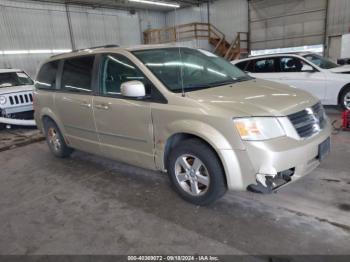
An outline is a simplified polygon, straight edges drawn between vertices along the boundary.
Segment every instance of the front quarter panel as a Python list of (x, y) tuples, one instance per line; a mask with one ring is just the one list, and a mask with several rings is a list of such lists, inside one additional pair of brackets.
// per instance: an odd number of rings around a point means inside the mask
[[(231, 189), (242, 190), (245, 184), (251, 183), (255, 180), (253, 175), (249, 176), (252, 172), (244, 175), (242, 171), (242, 163), (240, 155), (244, 152), (245, 148), (238, 134), (234, 128), (232, 118), (227, 116), (208, 115), (203, 107), (199, 107), (179, 105), (172, 105), (152, 104), (152, 116), (154, 128), (155, 142), (155, 162), (158, 169), (166, 171), (165, 164), (165, 151), (167, 142), (169, 138), (176, 134), (189, 134), (200, 138), (208, 143), (216, 152), (222, 164), (225, 171), (228, 188)], [(251, 165), (245, 162), (245, 170), (249, 169)]]

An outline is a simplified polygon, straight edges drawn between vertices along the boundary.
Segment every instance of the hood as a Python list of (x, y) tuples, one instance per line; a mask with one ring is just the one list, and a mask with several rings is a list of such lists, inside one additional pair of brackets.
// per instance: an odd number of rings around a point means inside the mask
[(281, 84), (260, 79), (250, 80), (251, 81), (240, 82), (229, 85), (195, 91), (186, 93), (189, 98), (195, 99), (197, 103), (202, 104), (204, 107), (209, 105), (226, 111), (234, 117), (237, 116), (283, 116), (300, 111), (317, 103), (318, 99), (314, 97), (310, 94), (304, 91)]
[(344, 66), (335, 67), (337, 68), (327, 69), (331, 72), (336, 73), (350, 73), (350, 65), (342, 65)]
[(4, 87), (0, 88), (0, 95), (2, 95), (10, 93), (25, 92), (30, 91), (34, 91), (34, 86), (32, 85), (22, 85), (24, 86), (20, 86)]

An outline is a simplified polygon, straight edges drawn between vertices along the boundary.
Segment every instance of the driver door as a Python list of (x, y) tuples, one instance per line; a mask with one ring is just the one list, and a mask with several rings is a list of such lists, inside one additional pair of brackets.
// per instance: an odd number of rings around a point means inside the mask
[(151, 103), (147, 98), (143, 99), (135, 99), (122, 96), (121, 91), (121, 84), (127, 81), (136, 80), (143, 82), (146, 88), (146, 94), (150, 94), (150, 84), (139, 69), (126, 57), (120, 54), (106, 54), (101, 60), (100, 87), (99, 96), (93, 97), (93, 108), (96, 127), (100, 142), (100, 147), (103, 155), (116, 160), (143, 167), (152, 169), (155, 167), (153, 151), (154, 147), (153, 138), (153, 129), (151, 113)]
[(321, 101), (325, 101), (326, 91), (326, 77), (324, 73), (319, 71), (315, 68), (305, 61), (297, 57), (291, 56), (287, 56), (283, 57), (279, 57), (278, 61), (280, 68), (279, 78), (278, 82), (284, 83), (296, 88), (304, 90), (319, 98)]

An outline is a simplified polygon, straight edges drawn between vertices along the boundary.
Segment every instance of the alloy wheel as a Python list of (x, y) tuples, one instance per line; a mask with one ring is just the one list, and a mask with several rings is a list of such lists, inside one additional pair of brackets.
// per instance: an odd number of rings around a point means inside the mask
[(175, 175), (178, 183), (184, 191), (194, 196), (199, 196), (205, 194), (209, 188), (210, 182), (209, 172), (203, 163), (198, 157), (189, 154), (185, 154), (178, 157), (175, 163)]
[(53, 149), (57, 152), (60, 151), (61, 147), (61, 143), (59, 135), (56, 129), (52, 127), (51, 126), (48, 130), (48, 140)]
[(345, 108), (348, 110), (350, 110), (350, 91), (345, 94), (343, 103)]

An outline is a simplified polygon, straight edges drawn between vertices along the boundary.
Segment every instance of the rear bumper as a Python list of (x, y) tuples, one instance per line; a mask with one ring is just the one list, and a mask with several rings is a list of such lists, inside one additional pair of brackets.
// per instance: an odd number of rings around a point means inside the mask
[(284, 137), (267, 141), (246, 142), (246, 150), (233, 150), (231, 156), (225, 157), (230, 164), (224, 164), (227, 175), (228, 188), (234, 190), (246, 190), (251, 185), (260, 185), (257, 181), (257, 175), (276, 177), (285, 174), (286, 171), (290, 170), (294, 171), (289, 181), (285, 183), (293, 182), (309, 173), (317, 167), (320, 163), (318, 156), (319, 145), (331, 136), (331, 126), (328, 122), (326, 127), (318, 134), (310, 138), (302, 140), (297, 140), (290, 137)]

